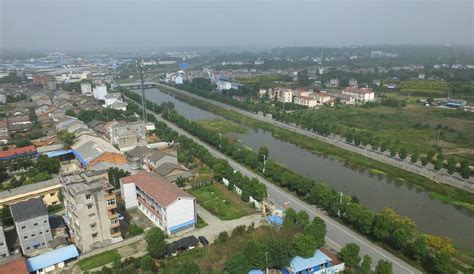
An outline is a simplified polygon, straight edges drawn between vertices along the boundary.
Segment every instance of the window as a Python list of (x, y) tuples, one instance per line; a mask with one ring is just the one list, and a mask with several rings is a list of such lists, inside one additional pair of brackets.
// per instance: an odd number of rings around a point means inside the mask
[(44, 231), (47, 233), (49, 233), (49, 230)]
[(96, 223), (94, 223), (90, 225), (91, 229), (95, 229), (96, 227)]
[(92, 215), (89, 215), (90, 220), (94, 220), (95, 218), (95, 214), (90, 214)]
[(116, 205), (116, 200), (114, 199), (110, 199), (112, 200), (107, 200), (107, 206), (112, 206)]
[(23, 226), (22, 225), (21, 229), (25, 229), (27, 227)]
[(51, 205), (54, 205), (59, 204), (57, 203), (59, 202), (55, 201), (51, 203), (53, 204)]
[(28, 237), (29, 236), (24, 236), (24, 239), (27, 239)]
[(87, 200), (91, 199), (91, 195), (89, 194), (85, 195), (85, 196)]
[(42, 230), (40, 233), (39, 231), (39, 235), (42, 235), (43, 234)]
[(52, 197), (55, 196), (55, 193), (50, 193), (51, 198)]
[(45, 225), (47, 222), (47, 220), (44, 220)]
[(96, 238), (98, 235), (98, 233), (94, 233), (93, 235), (92, 233), (92, 238)]
[(25, 248), (28, 250), (31, 248), (29, 247)]
[(34, 226), (38, 226), (38, 223), (34, 223)]
[(88, 209), (92, 209), (92, 204), (88, 204), (87, 207)]
[(33, 234), (32, 233), (31, 237), (35, 237), (37, 235)]
[(45, 243), (43, 241), (42, 245), (45, 246)]

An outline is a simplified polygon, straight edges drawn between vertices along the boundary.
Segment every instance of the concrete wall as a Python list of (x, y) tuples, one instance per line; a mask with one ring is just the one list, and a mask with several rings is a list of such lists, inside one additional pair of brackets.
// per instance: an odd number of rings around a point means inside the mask
[(166, 212), (167, 228), (168, 228), (185, 223), (191, 221), (197, 222), (195, 211), (195, 198), (186, 198), (182, 197), (184, 198), (180, 198), (173, 203), (167, 207)]

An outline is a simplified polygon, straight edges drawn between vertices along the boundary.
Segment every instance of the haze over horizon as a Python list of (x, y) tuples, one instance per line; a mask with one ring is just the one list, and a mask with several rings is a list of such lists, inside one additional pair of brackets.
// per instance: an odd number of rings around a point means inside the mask
[(55, 50), (134, 49), (174, 47), (238, 47), (259, 48), (279, 46), (335, 46), (389, 44), (431, 44), (448, 45), (455, 44), (474, 45), (474, 6), (473, 1), (456, 0), (452, 1), (369, 1), (365, 0), (341, 1), (262, 1), (252, 2), (247, 0), (222, 2), (218, 1), (122, 1), (117, 3), (112, 1), (66, 1), (0, 0), (0, 49)]

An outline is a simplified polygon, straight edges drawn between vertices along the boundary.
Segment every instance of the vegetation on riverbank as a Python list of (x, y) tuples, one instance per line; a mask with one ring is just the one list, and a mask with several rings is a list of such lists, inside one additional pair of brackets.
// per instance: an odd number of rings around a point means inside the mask
[[(276, 138), (299, 146), (315, 153), (327, 155), (334, 158), (343, 159), (351, 164), (370, 170), (376, 170), (385, 174), (390, 178), (398, 178), (407, 183), (419, 186), (429, 192), (435, 192), (450, 199), (442, 200), (456, 206), (461, 206), (473, 211), (474, 201), (474, 194), (466, 191), (443, 184), (437, 183), (423, 176), (412, 173), (387, 164), (376, 161), (356, 153), (345, 150), (297, 133), (289, 131), (262, 121), (257, 120), (230, 110), (225, 109), (209, 103), (183, 95), (174, 91), (177, 98), (204, 110), (209, 111), (236, 122), (269, 131)], [(169, 91), (174, 92), (170, 87)]]
[(245, 133), (246, 129), (233, 122), (229, 120), (219, 119), (216, 119), (212, 120), (201, 120), (197, 122), (203, 127), (207, 129), (211, 130), (215, 132), (224, 134), (229, 132), (244, 133)]
[[(401, 252), (413, 261), (422, 264), (425, 270), (435, 273), (444, 273), (436, 269), (438, 262), (442, 261), (443, 265), (450, 268), (455, 267), (462, 271), (471, 271), (474, 267), (465, 260), (460, 264), (454, 263), (454, 259), (459, 260), (458, 256), (453, 256), (456, 250), (449, 239), (432, 235), (428, 235), (417, 230), (413, 221), (408, 218), (400, 216), (391, 209), (385, 209), (379, 212), (374, 212), (361, 205), (355, 197), (344, 196), (342, 202), (339, 194), (330, 187), (300, 175), (271, 160), (266, 160), (266, 173), (262, 174), (263, 161), (258, 154), (230, 141), (225, 138), (220, 139), (217, 134), (204, 129), (194, 122), (181, 116), (172, 108), (163, 109), (159, 108), (164, 118), (242, 164), (263, 176), (276, 185), (287, 189), (303, 200), (327, 211), (328, 215), (332, 217), (340, 216), (341, 220), (348, 226), (371, 239), (386, 244), (392, 248)], [(164, 136), (175, 136), (183, 149), (187, 150), (194, 157), (198, 157), (215, 171), (215, 178), (219, 180), (225, 177), (232, 183), (236, 183), (243, 191), (242, 198), (248, 200), (249, 194), (258, 200), (266, 196), (256, 196), (267, 192), (259, 189), (261, 183), (255, 179), (251, 179), (234, 170), (225, 160), (214, 158), (207, 149), (188, 138), (170, 130), (167, 126), (156, 122), (157, 134)], [(137, 101), (141, 100), (138, 94), (125, 91), (123, 92)]]

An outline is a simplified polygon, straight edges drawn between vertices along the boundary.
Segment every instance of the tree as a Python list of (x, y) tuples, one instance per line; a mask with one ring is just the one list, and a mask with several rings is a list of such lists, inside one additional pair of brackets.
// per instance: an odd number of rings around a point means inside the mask
[(140, 267), (142, 271), (146, 271), (153, 272), (155, 271), (155, 263), (152, 257), (148, 255), (145, 255), (140, 261)]
[(244, 253), (240, 252), (231, 257), (226, 261), (225, 266), (224, 268), (227, 273), (248, 273), (251, 269), (251, 267), (247, 261), (247, 259)]
[(57, 133), (58, 138), (63, 144), (64, 148), (65, 148), (69, 149), (72, 145), (74, 143), (75, 137), (75, 135), (76, 134), (67, 132), (67, 131), (62, 130)]
[(308, 258), (313, 256), (315, 251), (316, 247), (315, 248), (316, 243), (313, 237), (310, 236), (305, 234), (302, 234), (295, 239), (294, 246), (296, 255), (300, 256), (304, 258)]
[(247, 259), (248, 265), (249, 263), (252, 268), (262, 269), (266, 267), (265, 265), (266, 261), (266, 255), (267, 249), (265, 245), (260, 241), (255, 240), (251, 239), (245, 244), (243, 252), (245, 255)]
[(389, 148), (390, 152), (390, 156), (392, 157), (395, 157), (397, 152), (397, 148), (394, 146), (393, 146)]
[(415, 163), (417, 162), (419, 158), (419, 154), (418, 150), (415, 150), (411, 156), (411, 160), (410, 158), (411, 163)]
[(180, 176), (180, 177), (177, 178), (176, 185), (179, 187), (184, 187), (186, 184), (186, 179)]
[(65, 114), (68, 116), (73, 117), (77, 117), (77, 115), (74, 110), (70, 109), (69, 109), (67, 110), (66, 110)]
[(437, 159), (434, 164), (434, 169), (437, 171), (441, 169), (442, 167), (442, 161), (439, 159)]
[(447, 166), (447, 170), (449, 174), (453, 174), (455, 172), (457, 163), (455, 158), (451, 157), (449, 159), (448, 157)]
[(452, 260), (452, 256), (450, 254), (443, 252), (439, 252), (429, 256), (428, 261), (426, 265), (427, 265), (430, 271), (430, 273), (440, 274), (449, 273), (456, 273)]
[(354, 243), (349, 243), (344, 247), (340, 250), (339, 255), (340, 258), (344, 261), (347, 266), (352, 267), (357, 267), (359, 264), (361, 260), (359, 253), (360, 249), (358, 245)]
[(288, 266), (292, 258), (296, 256), (296, 253), (290, 242), (284, 240), (276, 239), (272, 239), (267, 243), (268, 251), (268, 267), (276, 269), (280, 269), (283, 267)]
[(35, 165), (36, 169), (38, 169), (39, 172), (43, 172), (51, 174), (57, 174), (59, 171), (61, 166), (59, 160), (55, 158), (50, 158), (46, 156), (40, 156), (37, 161)]
[(264, 159), (267, 159), (268, 161), (269, 151), (268, 147), (264, 146), (262, 147), (260, 147), (258, 153), (258, 158), (263, 162)]
[(296, 222), (299, 226), (303, 228), (309, 224), (309, 218), (308, 214), (305, 211), (301, 210), (303, 211), (299, 211), (296, 216)]
[(471, 173), (469, 165), (469, 162), (467, 160), (463, 160), (461, 163), (461, 176), (465, 179), (469, 179)]
[(147, 243), (147, 250), (150, 256), (154, 258), (159, 258), (163, 256), (166, 248), (165, 237), (164, 233), (158, 228), (154, 227), (149, 230), (146, 234), (145, 239)]
[(285, 221), (290, 221), (288, 222), (296, 223), (297, 215), (296, 211), (292, 208), (289, 208), (285, 210)]
[(435, 154), (435, 151), (433, 150), (429, 150), (426, 156), (426, 159), (427, 157), (428, 161), (431, 161), (433, 158)]
[(311, 223), (305, 227), (303, 233), (310, 236), (314, 239), (316, 244), (314, 248), (318, 248), (322, 247), (325, 243), (324, 239), (326, 234), (326, 225), (322, 219), (318, 217), (315, 217)]
[(224, 243), (228, 240), (229, 236), (229, 235), (226, 231), (222, 231), (224, 232), (221, 232), (218, 236), (215, 241), (217, 243)]
[(109, 183), (115, 187), (116, 189), (120, 189), (120, 183), (119, 179), (130, 175), (130, 172), (125, 170), (124, 170), (114, 167), (107, 169), (108, 173), (108, 177)]
[(195, 262), (191, 261), (187, 261), (177, 267), (176, 273), (185, 274), (191, 274), (200, 273), (201, 271), (199, 267)]
[(402, 161), (403, 160), (407, 157), (407, 151), (404, 147), (400, 149), (399, 152), (399, 157)]
[(413, 259), (420, 262), (425, 258), (428, 252), (428, 250), (425, 238), (423, 236), (419, 236), (412, 242), (408, 245), (407, 250), (408, 255)]
[(379, 260), (377, 265), (375, 271), (376, 274), (393, 274), (393, 270), (392, 263), (388, 261), (384, 260)]
[(310, 85), (311, 84), (311, 80), (310, 82), (309, 77), (308, 70), (301, 70), (303, 71), (298, 71), (297, 78), (299, 87), (300, 86), (305, 87)]
[(364, 273), (369, 273), (371, 269), (372, 259), (370, 256), (366, 255), (363, 258), (361, 265), (361, 271)]
[(428, 158), (426, 157), (422, 157), (421, 160), (422, 166), (426, 166), (428, 163)]
[(142, 228), (136, 224), (130, 224), (127, 229), (128, 233), (134, 236), (140, 235), (144, 232), (143, 228)]

